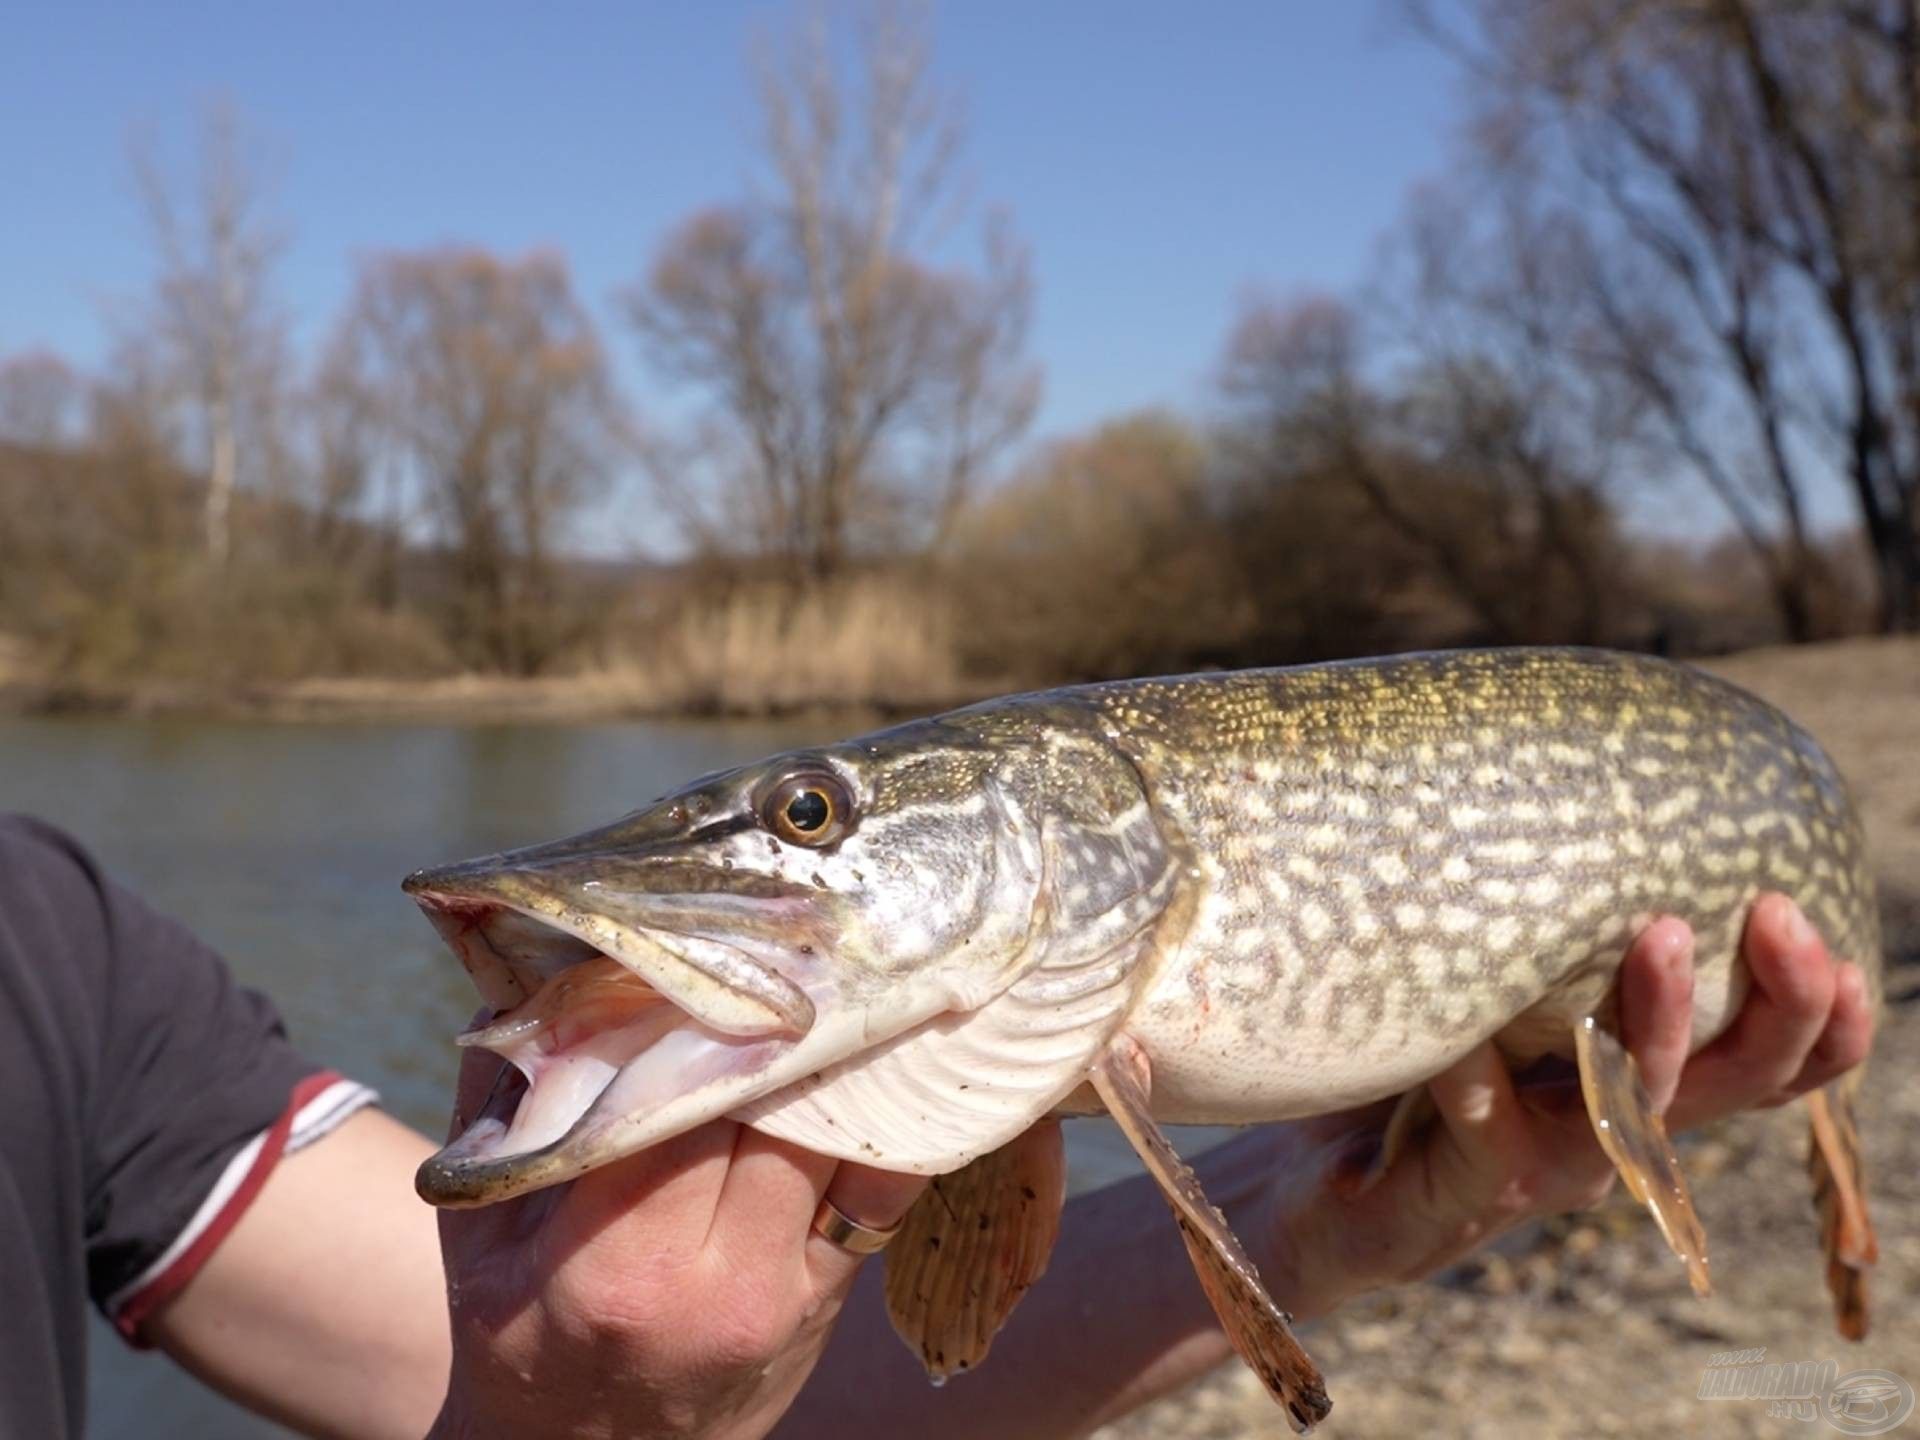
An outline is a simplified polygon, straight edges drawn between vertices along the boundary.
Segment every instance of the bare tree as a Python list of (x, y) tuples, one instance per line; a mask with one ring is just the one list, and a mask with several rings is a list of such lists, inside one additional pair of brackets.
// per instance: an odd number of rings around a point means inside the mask
[(1450, 526), (1438, 525), (1398, 483), (1384, 445), (1386, 401), (1363, 377), (1362, 326), (1350, 307), (1324, 296), (1307, 296), (1287, 304), (1255, 298), (1245, 304), (1229, 338), (1222, 373), (1222, 392), (1232, 408), (1238, 451), (1243, 458), (1242, 482), (1273, 488), (1307, 481), (1344, 481), (1356, 487), (1383, 521), (1429, 558), (1493, 640), (1513, 639), (1500, 597), (1483, 583), (1469, 560), (1474, 549)]
[[(1435, 637), (1510, 643), (1548, 639), (1602, 640), (1617, 621), (1602, 600), (1601, 571), (1613, 534), (1603, 475), (1589, 468), (1594, 449), (1567, 444), (1567, 415), (1544, 398), (1546, 381), (1494, 346), (1408, 341), (1403, 374), (1391, 376), (1376, 341), (1350, 307), (1322, 296), (1282, 304), (1255, 299), (1244, 307), (1228, 344), (1221, 385), (1229, 406), (1226, 445), (1234, 505), (1256, 529), (1290, 491), (1352, 488), (1374, 520), (1399, 543), (1400, 563), (1347, 583), (1376, 592), (1367, 599), (1374, 612), (1423, 603), (1414, 597), (1423, 581), (1467, 612), (1468, 630)], [(1357, 560), (1380, 555), (1380, 545), (1350, 530), (1317, 538)], [(1429, 274), (1421, 280), (1434, 306), (1441, 281)], [(1339, 512), (1321, 509), (1322, 523)]]
[(1445, 29), (1423, 4), (1415, 12), (1475, 67), (1481, 148), (1495, 164), (1536, 164), (1596, 226), (1593, 341), (1602, 361), (1637, 384), (1665, 428), (1671, 454), (1711, 486), (1764, 566), (1789, 631), (1809, 633), (1819, 580), (1808, 498), (1823, 476), (1839, 475), (1851, 491), (1873, 556), (1881, 624), (1891, 629), (1920, 627), (1920, 37), (1920, 9), (1910, 0), (1833, 0), (1817, 5), (1744, 0), (1473, 0), (1463, 28)]
[(1483, 501), (1484, 549), (1506, 555), (1500, 587), (1535, 608), (1544, 592), (1558, 589), (1570, 603), (1549, 607), (1568, 627), (1567, 638), (1595, 644), (1608, 634), (1623, 603), (1618, 572), (1609, 573), (1612, 498), (1643, 451), (1645, 400), (1611, 371), (1587, 363), (1578, 346), (1593, 266), (1585, 231), (1561, 212), (1536, 210), (1529, 194), (1503, 185), (1467, 197), (1432, 188), (1418, 193), (1374, 297), (1387, 352), (1403, 363), (1391, 425), (1392, 441), (1427, 465), (1462, 478)]
[(470, 658), (520, 674), (537, 670), (566, 638), (556, 619), (556, 552), (571, 514), (607, 479), (621, 431), (618, 411), (595, 330), (573, 293), (565, 262), (549, 252), (509, 261), (472, 248), (381, 256), (366, 262), (333, 346), (330, 373), (345, 426), (333, 439), (342, 483), (363, 483), (367, 438), (350, 427), (371, 422), (414, 473), (429, 514), (449, 546), (456, 583), (455, 627)]
[(67, 468), (83, 421), (84, 382), (61, 358), (49, 351), (29, 351), (0, 359), (0, 557), (0, 626), (10, 630), (28, 627), (36, 610), (45, 612), (47, 575), (58, 555), (59, 523), (68, 519), (69, 491)]
[(236, 108), (222, 101), (208, 107), (201, 120), (193, 163), (185, 173), (170, 172), (148, 143), (136, 142), (131, 148), (134, 177), (158, 260), (154, 291), (138, 325), (161, 367), (169, 404), (189, 411), (196, 452), (190, 459), (205, 468), (204, 538), (207, 555), (216, 568), (224, 567), (231, 547), (231, 504), (237, 485), (261, 468), (273, 445), (267, 432), (277, 418), (276, 392), (286, 376), (286, 326), (271, 296), (272, 273), (283, 241), (268, 212), (265, 173)]
[(87, 384), (64, 360), (48, 350), (27, 351), (0, 359), (0, 440), (28, 446), (58, 447), (72, 444), (78, 437), (83, 423)]
[[(392, 504), (385, 515), (370, 513), (375, 477), (383, 467), (384, 452), (379, 401), (356, 370), (350, 340), (344, 340), (330, 349), (304, 393), (300, 409), (306, 426), (305, 484), (298, 509), (307, 523), (313, 552), (335, 566), (352, 566), (363, 559), (361, 542), (377, 532), (380, 542), (373, 597), (388, 610), (397, 602), (397, 559), (404, 529), (403, 518)], [(384, 467), (391, 476), (400, 466), (389, 459)]]
[(1010, 479), (971, 505), (956, 525), (947, 580), (969, 622), (961, 642), (983, 671), (1043, 680), (1108, 678), (1230, 662), (1251, 620), (1238, 576), (1227, 560), (1231, 547), (1211, 503), (1208, 446), (1202, 433), (1170, 414), (1145, 412), (1108, 422), (1090, 433), (1049, 444)]
[(673, 452), (668, 491), (698, 538), (722, 549), (769, 553), (818, 578), (839, 571), (862, 540), (941, 535), (990, 461), (1025, 429), (1038, 397), (1038, 376), (1021, 361), (1031, 288), (1025, 255), (1002, 225), (988, 225), (980, 269), (944, 268), (930, 258), (959, 208), (950, 166), (958, 134), (953, 102), (933, 84), (925, 25), (890, 6), (870, 10), (860, 40), (858, 82), (842, 74), (830, 28), (818, 20), (795, 45), (791, 65), (763, 64), (761, 78), (771, 193), (697, 214), (670, 236), (626, 301), (626, 312), (659, 373), (704, 392), (712, 406), (696, 437)]

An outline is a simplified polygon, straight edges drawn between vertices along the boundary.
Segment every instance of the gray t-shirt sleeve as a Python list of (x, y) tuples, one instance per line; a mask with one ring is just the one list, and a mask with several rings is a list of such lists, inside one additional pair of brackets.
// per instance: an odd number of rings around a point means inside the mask
[[(262, 994), (237, 984), (222, 960), (183, 926), (157, 912), (110, 878), (74, 840), (42, 823), (13, 819), (0, 829), (0, 900), (28, 941), (28, 962), (60, 972), (49, 977), (67, 1012), (60, 1032), (72, 1053), (47, 1059), (71, 1075), (83, 1183), (86, 1282), (93, 1301), (132, 1334), (124, 1310), (142, 1292), (163, 1279), (175, 1293), (238, 1217), (286, 1143), (292, 1109), (334, 1079), (296, 1052), (274, 1007)], [(250, 1146), (263, 1165), (235, 1165)]]

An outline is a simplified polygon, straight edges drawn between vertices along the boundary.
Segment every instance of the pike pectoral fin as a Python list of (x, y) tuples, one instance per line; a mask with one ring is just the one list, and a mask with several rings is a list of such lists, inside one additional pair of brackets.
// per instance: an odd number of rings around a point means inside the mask
[(1834, 1299), (1837, 1329), (1846, 1339), (1864, 1340), (1870, 1326), (1867, 1271), (1878, 1259), (1877, 1241), (1866, 1205), (1862, 1159), (1853, 1106), (1855, 1075), (1849, 1075), (1807, 1095), (1811, 1132), (1808, 1160), (1826, 1260), (1828, 1287)]
[(1151, 1115), (1149, 1101), (1151, 1078), (1147, 1056), (1125, 1032), (1115, 1038), (1095, 1063), (1091, 1080), (1102, 1101), (1159, 1185), (1173, 1212), (1200, 1283), (1235, 1349), (1286, 1411), (1295, 1431), (1305, 1434), (1332, 1408), (1320, 1372), (1292, 1333), (1289, 1318), (1269, 1296), (1254, 1266), (1220, 1212), (1206, 1198), (1194, 1173), (1178, 1156)]
[(1583, 1096), (1596, 1136), (1635, 1199), (1648, 1207), (1673, 1253), (1685, 1264), (1693, 1291), (1702, 1297), (1711, 1293), (1706, 1237), (1660, 1115), (1654, 1110), (1632, 1056), (1620, 1040), (1590, 1015), (1573, 1026)]
[(894, 1327), (937, 1381), (978, 1365), (1018, 1301), (1044, 1271), (1056, 1238), (1065, 1194), (1064, 1149), (1058, 1122), (1042, 1121), (1007, 1144), (954, 1172), (936, 1177), (911, 1210), (887, 1250), (885, 1286), (886, 1306)]

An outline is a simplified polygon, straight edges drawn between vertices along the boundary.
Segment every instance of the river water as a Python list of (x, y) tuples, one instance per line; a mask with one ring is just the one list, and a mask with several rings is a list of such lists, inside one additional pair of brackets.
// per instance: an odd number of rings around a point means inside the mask
[[(306, 1053), (378, 1088), (393, 1113), (433, 1135), (443, 1130), (456, 1057), (450, 1038), (477, 1002), (462, 971), (397, 887), (401, 876), (419, 866), (550, 838), (608, 820), (697, 775), (784, 748), (838, 737), (832, 723), (656, 722), (562, 726), (307, 725), (101, 719), (0, 719), (0, 809), (30, 811), (64, 826), (92, 848), (112, 872), (213, 943), (245, 982), (271, 993)], [(284, 1433), (210, 1396), (156, 1356), (131, 1353), (100, 1323), (95, 1326), (88, 1434), (108, 1440), (139, 1436), (238, 1440)], [(1068, 1127), (1075, 1188), (1103, 1183), (1131, 1169), (1125, 1146), (1103, 1123)]]

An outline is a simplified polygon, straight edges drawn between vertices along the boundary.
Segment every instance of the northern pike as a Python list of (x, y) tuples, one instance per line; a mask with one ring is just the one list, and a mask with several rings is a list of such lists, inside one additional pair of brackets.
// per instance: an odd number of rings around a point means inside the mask
[[(1729, 1025), (1749, 983), (1739, 944), (1750, 902), (1774, 889), (1795, 899), (1836, 954), (1861, 964), (1877, 1005), (1881, 957), (1875, 896), (1857, 815), (1833, 761), (1781, 712), (1729, 683), (1672, 662), (1600, 651), (1514, 648), (1078, 686), (1002, 699), (715, 774), (575, 838), (416, 873), (405, 882), (496, 1014), (460, 1039), (495, 1050), (515, 1067), (471, 1126), (421, 1167), (417, 1187), (436, 1206), (481, 1205), (566, 1179), (723, 1115), (825, 1155), (938, 1177), (889, 1249), (888, 1304), (896, 1325), (936, 1375), (975, 1364), (1052, 1246), (1063, 1193), (1054, 1113), (1105, 1108), (1166, 1192), (1202, 1282), (1235, 1345), (1302, 1430), (1327, 1413), (1325, 1388), (1243, 1251), (1159, 1131), (1163, 1123), (1248, 1124), (1319, 1115), (1399, 1096), (1389, 1148), (1420, 1122), (1424, 1082), (1490, 1039), (1516, 1069), (1550, 1054), (1573, 1061), (1601, 1143), (1704, 1292), (1706, 1243), (1666, 1134), (1616, 1033), (1616, 975), (1632, 938), (1659, 914), (1683, 917), (1695, 931), (1694, 1049)], [(1875, 1256), (1853, 1116), (1854, 1074), (1810, 1096), (1813, 1172), (1839, 1325), (1856, 1338), (1866, 1327), (1865, 1272)]]

